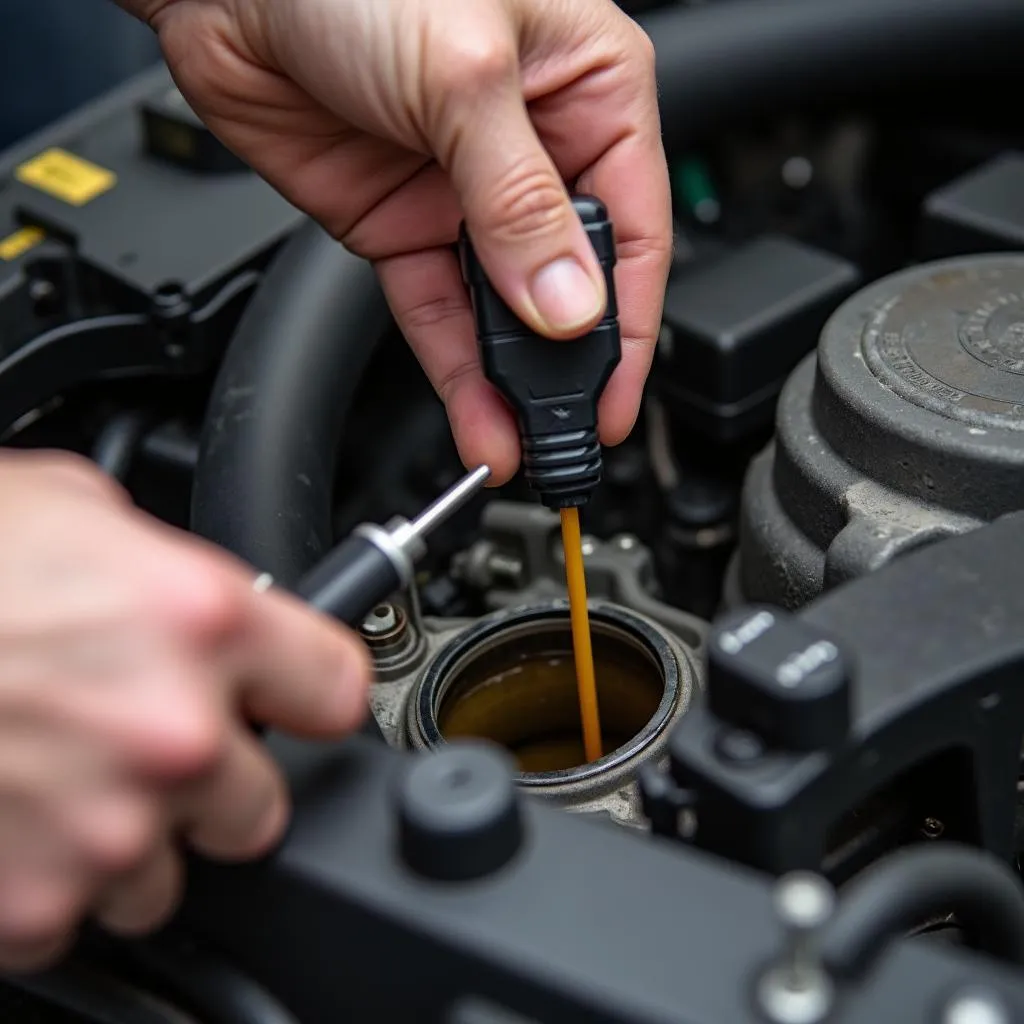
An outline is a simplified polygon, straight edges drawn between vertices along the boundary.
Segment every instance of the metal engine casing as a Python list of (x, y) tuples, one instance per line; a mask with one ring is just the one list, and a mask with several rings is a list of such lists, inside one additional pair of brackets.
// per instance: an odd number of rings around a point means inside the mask
[[(423, 748), (429, 745), (417, 723), (416, 706), (420, 689), (435, 674), (434, 670), (462, 640), (517, 621), (530, 611), (568, 616), (558, 514), (536, 505), (494, 501), (483, 512), (484, 537), (455, 560), (459, 573), (476, 579), (492, 612), (482, 618), (434, 618), (421, 615), (415, 597), (379, 610), (383, 615), (364, 622), (363, 633), (374, 656), (376, 679), (370, 695), (371, 707), (389, 744), (402, 748)], [(540, 785), (524, 785), (528, 792), (570, 811), (601, 815), (620, 825), (644, 827), (636, 776), (641, 766), (661, 760), (673, 726), (688, 709), (697, 690), (702, 686), (706, 622), (657, 600), (650, 551), (629, 535), (604, 542), (586, 536), (584, 547), (592, 615), (603, 614), (631, 621), (657, 643), (662, 657), (671, 662), (675, 691), (671, 708), (665, 710), (656, 730), (635, 753), (608, 752), (606, 768), (597, 773), (574, 772)]]
[(791, 376), (778, 403), (775, 439), (752, 463), (743, 488), (739, 551), (731, 566), (727, 602), (764, 601), (794, 609), (842, 582), (875, 570), (907, 552), (977, 527), (1024, 506), (1024, 254), (965, 257), (916, 267), (878, 281), (844, 302), (825, 326), (816, 355), (807, 358)]

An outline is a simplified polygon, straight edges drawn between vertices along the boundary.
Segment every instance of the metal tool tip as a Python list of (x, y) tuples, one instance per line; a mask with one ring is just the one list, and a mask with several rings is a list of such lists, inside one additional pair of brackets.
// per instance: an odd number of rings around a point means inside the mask
[(465, 505), (483, 486), (490, 477), (492, 472), (489, 466), (482, 465), (465, 476), (433, 503), (410, 524), (412, 534), (421, 536), (431, 531)]

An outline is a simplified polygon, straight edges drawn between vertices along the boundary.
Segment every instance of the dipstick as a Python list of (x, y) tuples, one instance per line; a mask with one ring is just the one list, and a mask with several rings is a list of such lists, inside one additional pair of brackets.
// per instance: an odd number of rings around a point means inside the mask
[(585, 755), (588, 762), (597, 761), (602, 755), (602, 742), (588, 608), (579, 513), (577, 508), (571, 507), (560, 510), (575, 662)]

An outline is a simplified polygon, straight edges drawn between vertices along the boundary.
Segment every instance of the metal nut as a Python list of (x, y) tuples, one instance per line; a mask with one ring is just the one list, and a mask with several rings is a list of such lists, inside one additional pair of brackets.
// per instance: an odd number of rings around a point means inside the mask
[(1003, 1003), (990, 993), (979, 990), (964, 992), (956, 996), (947, 1004), (942, 1019), (942, 1024), (1010, 1024), (1011, 1017)]
[(361, 627), (361, 632), (367, 637), (378, 637), (388, 634), (397, 628), (399, 624), (399, 617), (394, 607), (389, 604), (381, 604), (374, 608), (364, 620)]
[(776, 914), (787, 933), (787, 947), (778, 963), (762, 978), (759, 993), (762, 1008), (768, 1018), (776, 1024), (816, 1024), (826, 1018), (833, 1004), (834, 993), (832, 981), (821, 964), (817, 943), (820, 931), (830, 917), (834, 907), (835, 893), (826, 880), (811, 872), (793, 872), (777, 881), (775, 893)]

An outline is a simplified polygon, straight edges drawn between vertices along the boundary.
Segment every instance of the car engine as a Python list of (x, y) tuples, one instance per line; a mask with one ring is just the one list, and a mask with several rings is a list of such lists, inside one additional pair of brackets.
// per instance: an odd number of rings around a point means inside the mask
[[(0, 1014), (27, 1024), (235, 1024), (433, 1021), (460, 1024), (1003, 1023), (1024, 1020), (1024, 808), (1021, 763), (1024, 710), (1024, 123), (991, 101), (1020, 87), (1024, 5), (1015, 0), (707, 0), (627, 5), (655, 42), (677, 240), (655, 361), (633, 435), (604, 454), (604, 479), (582, 514), (594, 652), (609, 753), (591, 764), (582, 757), (559, 517), (536, 502), (522, 479), (476, 497), (436, 533), (412, 583), (375, 607), (359, 628), (376, 668), (370, 706), (378, 730), (333, 745), (265, 737), (292, 789), (295, 819), (283, 846), (261, 863), (230, 867), (193, 858), (184, 907), (160, 935), (127, 942), (87, 928), (69, 961), (39, 975), (0, 978)], [(158, 66), (0, 155), (0, 437), (6, 447), (78, 451), (122, 483), (143, 510), (219, 544), (293, 591), (358, 524), (414, 515), (463, 474), (444, 412), (393, 323), (372, 269), (307, 220), (218, 142)]]

